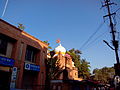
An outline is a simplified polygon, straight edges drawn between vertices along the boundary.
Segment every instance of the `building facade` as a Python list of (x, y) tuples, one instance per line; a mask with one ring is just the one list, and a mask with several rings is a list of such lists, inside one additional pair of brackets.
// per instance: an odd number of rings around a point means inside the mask
[(1, 19), (0, 20), (0, 90), (9, 90), (9, 88), (14, 88), (23, 89), (27, 87), (28, 88), (32, 88), (33, 85), (44, 85), (45, 83), (46, 74), (45, 69), (45, 60), (47, 56), (47, 51), (48, 45), (40, 40), (30, 35), (24, 31), (19, 29), (16, 27)]

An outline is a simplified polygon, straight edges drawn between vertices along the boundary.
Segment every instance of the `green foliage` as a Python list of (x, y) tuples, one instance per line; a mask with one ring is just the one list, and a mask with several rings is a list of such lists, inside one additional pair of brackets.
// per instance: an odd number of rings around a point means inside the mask
[[(49, 80), (53, 79), (57, 79), (59, 76), (63, 71), (64, 70), (58, 67), (60, 66), (55, 64), (59, 63), (57, 57), (53, 58), (50, 58), (46, 60), (47, 72), (46, 71), (47, 75), (46, 75)], [(50, 55), (52, 56), (56, 53), (54, 51), (50, 51)]]
[[(46, 40), (47, 41), (42, 41), (45, 43), (49, 45), (51, 44)], [(48, 49), (52, 49), (52, 47), (50, 46), (48, 46)]]
[(84, 59), (82, 59), (81, 62), (80, 71), (79, 69), (80, 75), (81, 76), (85, 79), (89, 78), (90, 76), (90, 68), (89, 70), (90, 65), (88, 64), (91, 64)]
[(80, 57), (81, 51), (77, 50), (75, 50), (74, 48), (66, 52), (70, 55), (71, 55), (72, 59), (75, 64), (75, 67), (79, 68), (78, 69), (78, 76), (83, 78), (86, 79), (90, 77), (90, 68), (89, 70), (90, 65), (88, 64), (91, 64), (84, 59), (80, 59)]
[[(76, 53), (76, 50), (74, 48), (66, 52), (72, 57), (73, 62), (74, 62), (76, 67), (79, 68), (80, 66), (80, 53)], [(77, 51), (78, 51), (78, 50), (77, 49)]]
[(22, 24), (18, 23), (18, 27), (19, 29), (24, 30), (25, 28), (26, 27)]
[(115, 71), (113, 67), (104, 67), (100, 69), (97, 69), (97, 68), (93, 70), (94, 78), (94, 80), (101, 81), (99, 82), (105, 83), (109, 83), (110, 80), (114, 77), (115, 73)]
[(46, 40), (47, 41), (42, 41), (45, 43), (49, 45), (48, 41)]
[(51, 58), (47, 60), (47, 67), (49, 67), (49, 73), (47, 73), (48, 76), (50, 80), (54, 78), (55, 78), (55, 74), (58, 69), (59, 68), (55, 65), (57, 60), (56, 58)]

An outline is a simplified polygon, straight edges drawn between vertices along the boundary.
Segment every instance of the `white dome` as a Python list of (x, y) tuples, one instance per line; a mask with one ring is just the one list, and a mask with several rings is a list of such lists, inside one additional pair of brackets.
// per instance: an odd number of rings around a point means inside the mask
[(55, 48), (55, 53), (58, 54), (60, 52), (64, 55), (66, 51), (66, 49), (60, 44), (59, 46)]

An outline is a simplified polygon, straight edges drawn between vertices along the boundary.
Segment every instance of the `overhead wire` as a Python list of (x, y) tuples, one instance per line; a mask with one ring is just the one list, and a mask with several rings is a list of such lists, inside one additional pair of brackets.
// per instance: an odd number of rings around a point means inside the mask
[(119, 8), (114, 12), (117, 13), (120, 9), (120, 8)]
[(102, 22), (98, 27), (93, 33), (86, 41), (84, 44), (83, 42), (83, 44), (80, 48), (81, 51), (88, 43), (96, 34), (101, 28), (104, 24), (106, 22)]
[(3, 17), (6, 11), (7, 6), (8, 4), (8, 0), (6, 0), (6, 1), (3, 12), (1, 18)]
[[(98, 40), (110, 30), (106, 30), (108, 31), (105, 31), (101, 34), (98, 36), (88, 44), (86, 48), (82, 50), (85, 50), (91, 47), (91, 45), (92, 47), (94, 43), (98, 41), (96, 40)], [(109, 27), (109, 26), (106, 22), (105, 25), (107, 25)], [(109, 29), (110, 28), (108, 28), (108, 29)]]
[[(105, 22), (104, 20), (104, 22), (100, 24), (93, 34), (89, 37), (85, 43), (84, 42), (80, 48), (81, 51), (85, 46), (86, 48), (86, 46), (89, 42), (100, 29), (103, 25)], [(103, 4), (103, 2), (104, 1), (100, 0), (101, 4)], [(89, 45), (90, 45), (90, 44), (89, 43)]]
[[(97, 32), (101, 29), (102, 26), (103, 26), (103, 24), (105, 23), (105, 21), (101, 24), (100, 25), (95, 31), (87, 40), (85, 43), (83, 43), (83, 45), (80, 48), (81, 51), (84, 47), (92, 45), (94, 42), (97, 41), (99, 38), (100, 37), (103, 36), (105, 34), (105, 32), (100, 35), (92, 41), (91, 41), (93, 37), (94, 37)], [(101, 5), (103, 2), (102, 0), (99, 1), (101, 2)], [(119, 9), (115, 11), (119, 11)], [(106, 31), (107, 32), (107, 31)], [(91, 41), (91, 42), (90, 41)], [(90, 43), (89, 42), (90, 42)]]
[(96, 40), (98, 40), (109, 31), (106, 31), (104, 32), (98, 36), (87, 45), (87, 46), (89, 46), (82, 50), (84, 50), (90, 48), (92, 46), (93, 46), (94, 43), (98, 41)]

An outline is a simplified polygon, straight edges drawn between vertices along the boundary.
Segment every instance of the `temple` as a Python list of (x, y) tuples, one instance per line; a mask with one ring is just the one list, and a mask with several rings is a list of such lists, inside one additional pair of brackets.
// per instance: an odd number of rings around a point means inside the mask
[(58, 70), (59, 74), (57, 78), (57, 80), (83, 80), (80, 78), (78, 78), (78, 70), (75, 66), (71, 56), (70, 55), (66, 53), (66, 49), (60, 44), (54, 49), (55, 55), (54, 53), (53, 57), (51, 57), (49, 53), (48, 58), (54, 58), (53, 59), (53, 61), (55, 57), (57, 59), (56, 62), (56, 66), (60, 68)]

